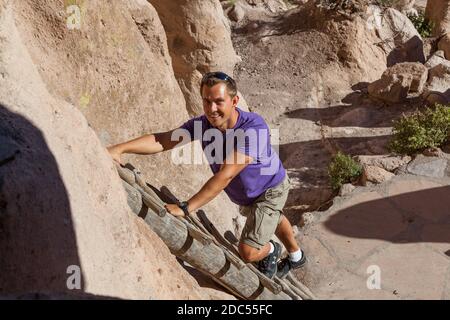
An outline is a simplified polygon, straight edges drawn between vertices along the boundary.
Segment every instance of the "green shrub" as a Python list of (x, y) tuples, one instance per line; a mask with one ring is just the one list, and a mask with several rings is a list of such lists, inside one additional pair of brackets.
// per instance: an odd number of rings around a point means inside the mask
[(339, 190), (342, 185), (346, 183), (352, 182), (358, 178), (359, 178), (362, 173), (362, 166), (354, 160), (348, 155), (338, 152), (333, 158), (328, 168), (328, 172), (331, 182), (332, 189), (336, 191)]
[(425, 18), (425, 14), (423, 12), (419, 12), (419, 16), (413, 15), (408, 15), (408, 17), (412, 22), (415, 27), (421, 36), (421, 37), (425, 38), (433, 36), (432, 35), (433, 27), (433, 23), (429, 21), (429, 20)]
[(449, 139), (450, 131), (450, 106), (446, 106), (437, 104), (434, 108), (428, 108), (423, 112), (417, 112), (409, 116), (404, 115), (398, 120), (394, 122), (393, 131), (393, 137), (389, 146), (392, 151), (402, 154), (412, 154), (431, 147), (439, 147)]

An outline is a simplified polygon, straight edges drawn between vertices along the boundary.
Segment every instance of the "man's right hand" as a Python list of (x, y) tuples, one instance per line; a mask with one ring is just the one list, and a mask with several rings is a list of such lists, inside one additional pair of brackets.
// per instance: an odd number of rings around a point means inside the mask
[(122, 164), (121, 160), (121, 156), (122, 152), (120, 152), (116, 146), (112, 146), (107, 148), (108, 151), (113, 160), (120, 164)]

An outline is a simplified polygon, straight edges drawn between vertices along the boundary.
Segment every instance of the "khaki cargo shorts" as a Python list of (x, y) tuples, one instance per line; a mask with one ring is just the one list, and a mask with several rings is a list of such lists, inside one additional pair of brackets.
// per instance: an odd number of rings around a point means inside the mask
[(260, 249), (268, 242), (274, 234), (277, 227), (283, 218), (282, 211), (287, 199), (288, 194), (290, 187), (290, 180), (286, 173), (284, 180), (277, 186), (267, 189), (262, 195), (258, 197), (252, 205), (248, 206), (240, 206), (240, 214), (248, 218), (247, 219), (241, 235), (241, 242), (255, 248)]

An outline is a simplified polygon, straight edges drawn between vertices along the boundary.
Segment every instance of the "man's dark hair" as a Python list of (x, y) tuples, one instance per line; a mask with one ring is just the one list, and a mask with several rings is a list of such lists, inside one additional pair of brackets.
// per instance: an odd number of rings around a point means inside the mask
[(219, 83), (223, 83), (226, 84), (227, 91), (231, 98), (234, 98), (237, 94), (237, 86), (235, 80), (226, 74), (222, 72), (209, 72), (204, 75), (201, 81), (200, 90), (200, 94), (202, 94), (202, 90), (204, 85), (210, 87), (210, 88)]

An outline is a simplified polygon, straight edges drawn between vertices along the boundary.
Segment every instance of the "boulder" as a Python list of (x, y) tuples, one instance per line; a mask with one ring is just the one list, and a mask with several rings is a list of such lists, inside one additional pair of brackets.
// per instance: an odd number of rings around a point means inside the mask
[(363, 167), (363, 173), (361, 179), (363, 185), (366, 186), (369, 182), (377, 184), (384, 182), (389, 180), (395, 176), (396, 175), (392, 173), (381, 168), (377, 166), (369, 165), (367, 165)]
[(427, 80), (428, 76), (428, 69), (421, 63), (406, 62), (404, 63), (400, 63), (393, 66), (389, 68), (384, 72), (382, 77), (384, 76), (388, 76), (392, 74), (401, 75), (408, 76), (406, 75), (411, 75), (412, 79), (410, 87), (410, 92), (417, 93), (421, 93)]
[(399, 11), (393, 8), (389, 8), (382, 13), (381, 14), (382, 16), (380, 20), (376, 25), (377, 34), (381, 40), (381, 44), (387, 55), (387, 65), (390, 66), (394, 65), (400, 62), (418, 62), (425, 63), (424, 46), (422, 38), (408, 17)]
[[(345, 22), (335, 21), (332, 17), (326, 16), (326, 11), (324, 12), (325, 18), (316, 12), (312, 13), (316, 16), (310, 19), (315, 19), (314, 23), (316, 28), (327, 34), (332, 41), (336, 43), (332, 46), (335, 46), (334, 50), (339, 62), (346, 71), (348, 70), (352, 83), (365, 82), (370, 82), (379, 78), (382, 73), (386, 68), (386, 55), (382, 48), (376, 44), (379, 40), (376, 34), (375, 30), (368, 30), (366, 21), (360, 17), (355, 18), (349, 22)], [(325, 73), (321, 75), (322, 79), (326, 79), (336, 85), (343, 80), (344, 74), (339, 72), (337, 74), (330, 71), (330, 73)], [(328, 60), (324, 67), (328, 65)], [(306, 6), (310, 6), (309, 2)]]
[(393, 74), (389, 74), (374, 82), (368, 85), (368, 91), (369, 95), (377, 99), (379, 99), (389, 103), (396, 103), (404, 101), (407, 98), (413, 78), (412, 75), (399, 74), (401, 75)]
[(412, 174), (417, 175), (435, 178), (443, 178), (448, 165), (447, 160), (442, 158), (430, 157), (422, 155), (418, 155), (407, 167), (407, 172)]
[(438, 49), (443, 51), (446, 59), (449, 60), (450, 60), (450, 33), (447, 33), (441, 38), (438, 44)]
[(429, 78), (426, 86), (423, 93), (423, 97), (429, 104), (433, 104), (437, 103), (444, 104), (450, 103), (450, 65), (446, 64), (439, 64), (429, 70)]
[(440, 36), (450, 31), (450, 2), (447, 0), (428, 0), (425, 13), (426, 18), (430, 20), (434, 24), (433, 33), (434, 36)]

